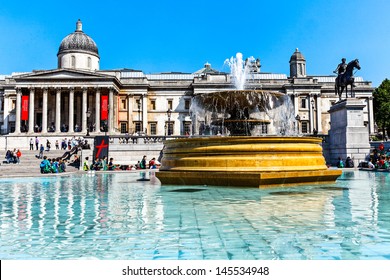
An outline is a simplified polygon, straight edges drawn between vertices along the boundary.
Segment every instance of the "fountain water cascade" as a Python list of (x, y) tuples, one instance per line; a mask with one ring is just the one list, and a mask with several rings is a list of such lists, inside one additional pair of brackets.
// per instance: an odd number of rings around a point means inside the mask
[(326, 166), (324, 157), (322, 153), (321, 138), (298, 136), (297, 126), (294, 114), (294, 107), (289, 96), (283, 93), (245, 88), (245, 83), (253, 60), (252, 56), (244, 62), (240, 52), (235, 57), (225, 61), (231, 70), (231, 75), (235, 85), (235, 90), (222, 91), (197, 95), (193, 97), (190, 110), (193, 126), (193, 135), (186, 139), (178, 139), (165, 141), (161, 168), (156, 174), (162, 184), (187, 185), (212, 185), (253, 187), (286, 186), (309, 183), (323, 183), (333, 182), (342, 174), (340, 170), (331, 170)]

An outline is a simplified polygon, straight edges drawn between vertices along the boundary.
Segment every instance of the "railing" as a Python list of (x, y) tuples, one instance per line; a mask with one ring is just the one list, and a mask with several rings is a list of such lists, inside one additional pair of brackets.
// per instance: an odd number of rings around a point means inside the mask
[(137, 144), (162, 144), (164, 140), (183, 138), (188, 138), (188, 136), (165, 136), (157, 135), (133, 136), (113, 135), (108, 137), (110, 137), (110, 144), (130, 145)]

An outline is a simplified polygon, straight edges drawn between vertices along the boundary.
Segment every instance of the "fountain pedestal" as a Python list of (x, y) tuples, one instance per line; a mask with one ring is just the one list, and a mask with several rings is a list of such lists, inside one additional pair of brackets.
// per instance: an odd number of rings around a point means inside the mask
[(155, 174), (162, 184), (185, 185), (211, 185), (253, 187), (286, 186), (300, 184), (334, 182), (341, 173), (341, 170), (329, 170), (325, 164), (325, 160), (322, 153), (321, 139), (312, 137), (252, 137), (239, 136), (235, 137), (212, 137), (179, 139), (166, 141), (160, 170)]

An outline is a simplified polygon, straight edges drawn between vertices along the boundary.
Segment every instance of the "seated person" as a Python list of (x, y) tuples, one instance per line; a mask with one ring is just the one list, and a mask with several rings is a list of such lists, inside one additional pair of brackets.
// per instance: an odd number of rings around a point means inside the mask
[(40, 163), (40, 167), (41, 173), (51, 173), (52, 171), (51, 163), (50, 162), (47, 158), (48, 157), (44, 156), (42, 162)]
[(116, 169), (116, 165), (114, 165), (113, 160), (113, 158), (110, 158), (108, 165), (108, 170), (115, 170)]
[(351, 168), (354, 167), (354, 163), (352, 159), (349, 157), (348, 156), (345, 163), (345, 167), (347, 168)]

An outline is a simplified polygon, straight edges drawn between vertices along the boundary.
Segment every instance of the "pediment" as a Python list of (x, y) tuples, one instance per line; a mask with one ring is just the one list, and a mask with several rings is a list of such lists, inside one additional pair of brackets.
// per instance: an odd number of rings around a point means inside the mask
[(111, 79), (116, 77), (107, 75), (94, 72), (82, 71), (78, 70), (62, 69), (55, 69), (57, 70), (39, 71), (35, 71), (17, 76), (14, 76), (15, 80), (42, 80), (40, 79), (49, 80), (70, 80), (91, 79), (91, 80), (108, 78)]

